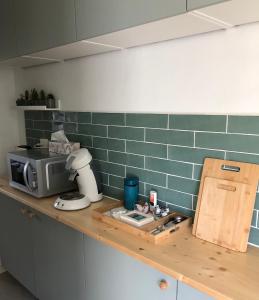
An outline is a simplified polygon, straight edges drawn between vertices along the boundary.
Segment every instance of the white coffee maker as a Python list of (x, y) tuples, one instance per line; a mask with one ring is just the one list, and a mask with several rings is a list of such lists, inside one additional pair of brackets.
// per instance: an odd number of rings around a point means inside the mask
[(93, 165), (92, 156), (86, 148), (82, 148), (72, 153), (68, 156), (66, 164), (66, 169), (70, 170), (70, 181), (76, 179), (78, 184), (79, 192), (73, 193), (67, 193), (62, 195), (56, 200), (54, 205), (56, 209), (67, 210), (76, 210), (88, 207), (92, 202), (96, 202), (102, 200), (103, 196), (101, 187), (101, 183), (98, 175)]

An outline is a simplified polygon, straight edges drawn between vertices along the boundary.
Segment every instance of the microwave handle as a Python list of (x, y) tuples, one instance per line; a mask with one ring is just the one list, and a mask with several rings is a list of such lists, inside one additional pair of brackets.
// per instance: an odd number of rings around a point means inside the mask
[(25, 184), (29, 191), (32, 192), (32, 189), (30, 185), (29, 184), (27, 176), (28, 172), (29, 165), (30, 165), (29, 161), (27, 161), (24, 167), (23, 172), (23, 176)]

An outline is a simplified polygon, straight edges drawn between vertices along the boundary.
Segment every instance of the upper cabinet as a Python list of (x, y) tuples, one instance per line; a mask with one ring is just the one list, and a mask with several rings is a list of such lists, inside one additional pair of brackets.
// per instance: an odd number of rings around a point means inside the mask
[(79, 40), (86, 39), (113, 32), (127, 28), (143, 24), (157, 20), (181, 14), (186, 12), (186, 1), (180, 0), (111, 0), (75, 0), (76, 12), (77, 39)]
[(187, 0), (187, 10), (189, 11), (204, 7), (223, 2), (230, 1), (228, 0)]
[[(14, 0), (15, 15), (15, 19), (17, 31), (16, 34), (17, 40), (18, 54), (22, 55), (26, 54), (30, 54), (34, 52), (51, 48), (76, 41), (75, 14), (74, 0), (22, 0)], [(8, 3), (8, 0), (4, 1)]]
[(17, 56), (16, 46), (15, 29), (14, 16), (13, 1), (9, 0), (1, 0), (0, 3), (0, 36), (1, 40), (0, 47), (0, 60), (2, 60)]

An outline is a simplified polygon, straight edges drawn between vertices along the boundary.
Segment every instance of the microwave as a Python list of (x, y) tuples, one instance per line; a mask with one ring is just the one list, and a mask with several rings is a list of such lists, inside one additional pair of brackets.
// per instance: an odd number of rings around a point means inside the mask
[(65, 168), (67, 155), (49, 153), (48, 149), (34, 149), (30, 150), (24, 150), (9, 152), (7, 157), (9, 180), (10, 186), (29, 194), (35, 197), (40, 198), (74, 190), (76, 189), (76, 184), (69, 180), (70, 172)]

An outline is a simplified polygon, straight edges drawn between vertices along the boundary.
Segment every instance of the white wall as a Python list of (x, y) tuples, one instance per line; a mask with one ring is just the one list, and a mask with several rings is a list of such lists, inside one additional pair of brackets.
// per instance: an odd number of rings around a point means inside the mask
[(16, 146), (23, 142), (24, 142), (24, 123), (22, 113), (17, 111), (15, 107), (15, 91), (14, 72), (10, 69), (0, 69), (0, 175), (6, 174), (6, 155), (9, 150), (14, 150)]
[(55, 64), (21, 71), (16, 74), (17, 94), (27, 88), (44, 88), (55, 93), (62, 101), (63, 109), (76, 111), (137, 112), (208, 113), (220, 113), (259, 114), (259, 23), (222, 31), (126, 50), (79, 59), (59, 64)]

